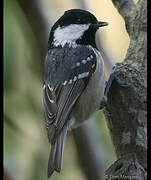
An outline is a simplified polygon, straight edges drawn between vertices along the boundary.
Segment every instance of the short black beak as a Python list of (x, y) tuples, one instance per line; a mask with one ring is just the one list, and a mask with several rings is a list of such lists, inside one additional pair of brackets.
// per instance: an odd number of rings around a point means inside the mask
[(98, 26), (96, 27), (101, 27), (109, 25), (107, 24), (109, 23), (105, 22), (98, 21), (96, 25)]
[(107, 22), (103, 22), (99, 21), (96, 23), (91, 25), (92, 28), (98, 29), (100, 27), (107, 26), (109, 24)]

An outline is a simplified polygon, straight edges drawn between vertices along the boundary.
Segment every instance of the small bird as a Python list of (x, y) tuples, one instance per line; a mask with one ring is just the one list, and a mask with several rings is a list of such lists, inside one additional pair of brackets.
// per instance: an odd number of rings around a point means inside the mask
[(104, 95), (105, 85), (105, 69), (103, 60), (101, 54), (96, 46), (95, 37), (96, 32), (100, 27), (107, 26), (107, 22), (98, 21), (94, 15), (87, 11), (79, 9), (72, 9), (65, 12), (53, 26), (50, 32), (48, 43), (48, 49), (45, 60), (44, 69), (43, 103), (44, 105), (45, 121), (48, 138), (51, 145), (51, 150), (48, 163), (48, 178), (52, 175), (54, 171), (59, 172), (61, 171), (62, 158), (65, 139), (68, 130), (78, 126), (84, 121), (90, 118), (99, 108)]

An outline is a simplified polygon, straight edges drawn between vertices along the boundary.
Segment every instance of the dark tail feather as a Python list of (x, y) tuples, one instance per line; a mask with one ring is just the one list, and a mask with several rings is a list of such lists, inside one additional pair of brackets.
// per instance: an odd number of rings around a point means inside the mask
[(53, 174), (54, 170), (54, 164), (56, 151), (57, 145), (57, 143), (53, 144), (51, 147), (51, 151), (49, 156), (48, 165), (48, 173), (47, 174), (48, 178)]
[(47, 175), (48, 173), (48, 178), (52, 175), (54, 171), (60, 172), (61, 170), (62, 158), (64, 146), (65, 138), (67, 133), (67, 129), (65, 126), (64, 128), (60, 134), (57, 138), (54, 144), (52, 144), (51, 149), (51, 150), (48, 163), (48, 170)]

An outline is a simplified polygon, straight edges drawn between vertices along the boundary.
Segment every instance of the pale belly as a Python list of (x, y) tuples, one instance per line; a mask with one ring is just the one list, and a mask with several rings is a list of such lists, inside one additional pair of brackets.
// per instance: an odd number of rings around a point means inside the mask
[(101, 101), (104, 95), (105, 83), (105, 72), (104, 63), (102, 57), (100, 58), (97, 64), (96, 70), (90, 80), (86, 88), (83, 93), (78, 100), (70, 117), (75, 120), (74, 126), (72, 127), (75, 127), (79, 125), (84, 121), (89, 119), (92, 115), (98, 111), (100, 107)]

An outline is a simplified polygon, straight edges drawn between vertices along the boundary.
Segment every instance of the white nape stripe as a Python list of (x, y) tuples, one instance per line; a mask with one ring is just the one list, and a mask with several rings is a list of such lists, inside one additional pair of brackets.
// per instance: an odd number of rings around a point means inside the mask
[(80, 79), (88, 76), (89, 74), (89, 72), (86, 72), (82, 73), (78, 75), (78, 79)]
[(89, 29), (90, 24), (73, 24), (63, 27), (58, 27), (54, 32), (54, 42), (53, 42), (55, 46), (60, 46), (64, 47), (65, 44), (69, 44), (70, 46), (74, 47), (76, 46), (75, 42), (76, 40), (81, 38), (84, 32)]

